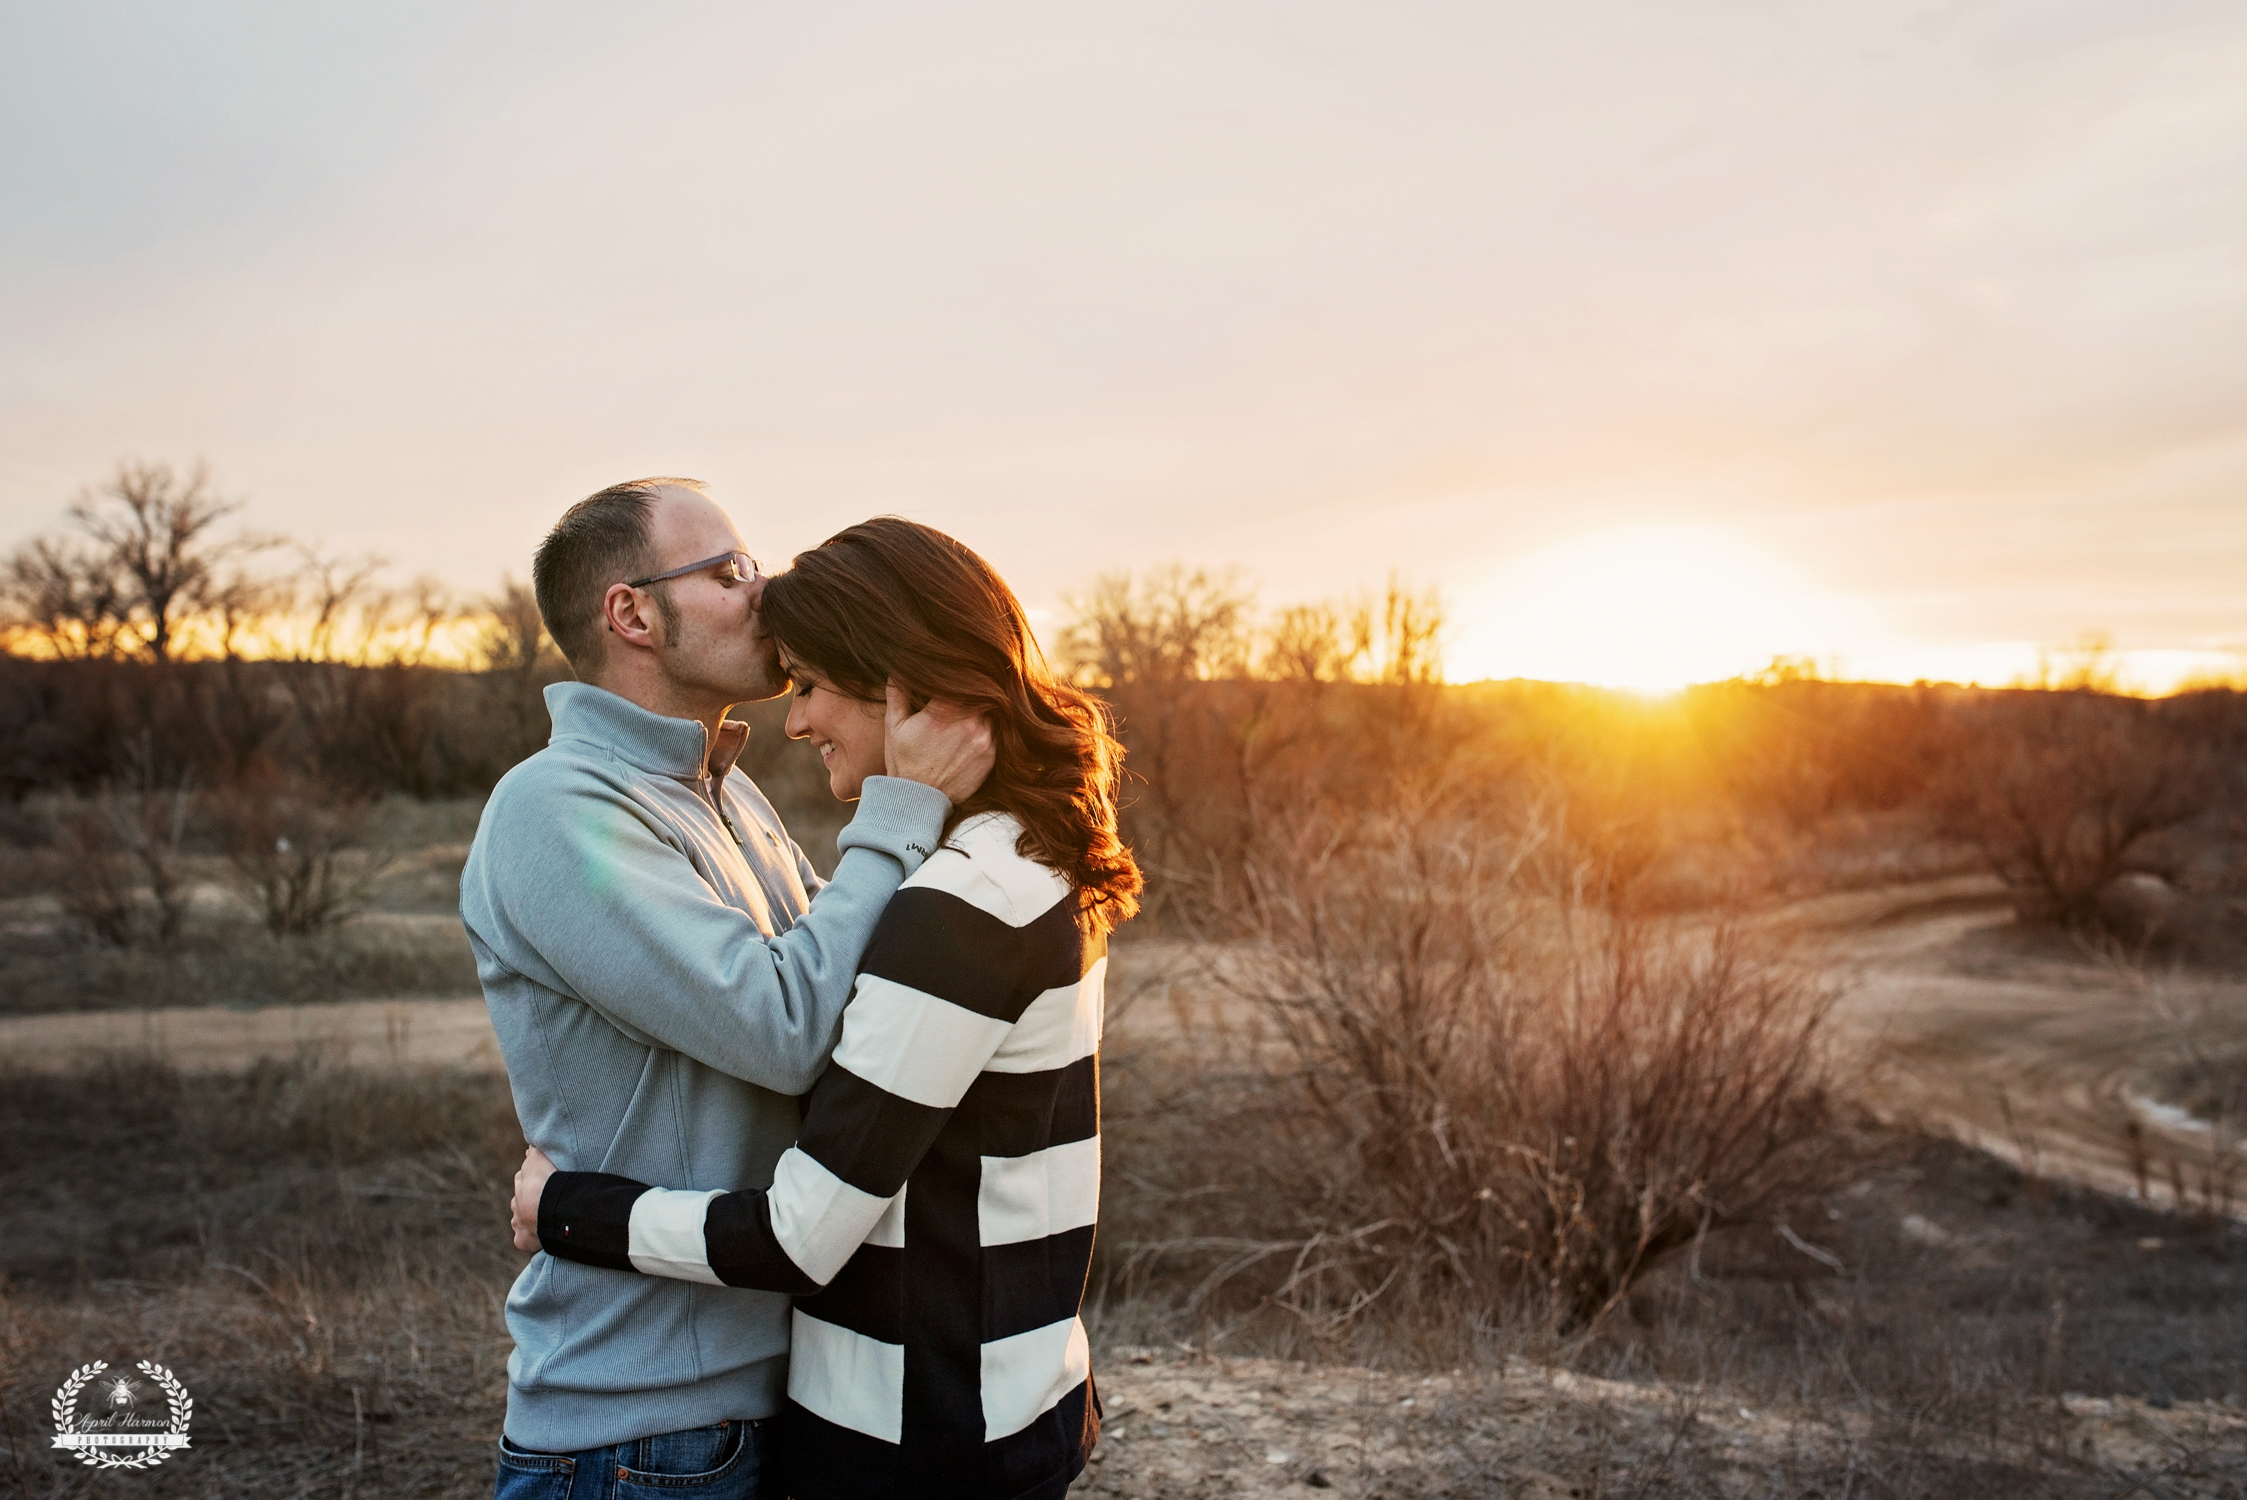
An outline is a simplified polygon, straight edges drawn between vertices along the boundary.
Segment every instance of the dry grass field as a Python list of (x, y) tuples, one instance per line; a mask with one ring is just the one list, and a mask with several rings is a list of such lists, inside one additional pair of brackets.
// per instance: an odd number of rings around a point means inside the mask
[[(458, 921), (458, 873), (472, 838), (481, 798), (423, 804), (399, 797), (380, 806), (378, 828), (362, 858), (380, 870), (358, 916), (324, 931), (276, 936), (265, 931), (237, 873), (223, 856), (190, 842), (178, 860), (184, 920), (176, 938), (168, 942), (90, 942), (68, 909), (76, 852), (64, 845), (0, 847), (0, 1015), (215, 1005), (254, 1006), (402, 995), (459, 995), (476, 991), (474, 961)], [(53, 822), (61, 811), (55, 799), (37, 799), (16, 813), (27, 834)]]
[[(1128, 1496), (2247, 1497), (2247, 1012), (2236, 860), (2222, 807), (2125, 841), (2034, 801), (2057, 785), (2156, 798), (2110, 751), (2153, 744), (2134, 710), (2072, 740), (2029, 737), (2011, 760), (1958, 749), (1955, 702), (1806, 685), (1689, 704), (1653, 730), (1604, 703), (1528, 688), (1343, 699), (1294, 684), (1226, 683), (1139, 707), (1134, 837), (1155, 874), (1151, 909), (1118, 943), (1111, 977), (1103, 1228), (1087, 1310), (1111, 1421), (1082, 1493)], [(521, 1147), (452, 905), (477, 799), (378, 798), (293, 872), (245, 856), (220, 802), (156, 840), (153, 793), (36, 791), (0, 817), (0, 1495), (397, 1496), (484, 1493), (504, 1386), (505, 1185)], [(149, 1358), (174, 1368), (196, 1396), (194, 1448), (147, 1474), (97, 1475), (46, 1444), (48, 1398), (75, 1366)], [(841, 817), (763, 724), (752, 769), (817, 847)], [(350, 901), (303, 931), (274, 915), (300, 875)], [(1962, 798), (1937, 775), (1952, 759), (2015, 799)], [(2077, 862), (2038, 886), (2003, 859), (2046, 859)], [(2043, 915), (2080, 897), (2097, 922)], [(2114, 859), (2171, 872), (2112, 876)]]
[[(2055, 1496), (2247, 1495), (2247, 1235), (2198, 1203), (2090, 1190), (1926, 1128), (1862, 1118), (1852, 1127), (1848, 1178), (1785, 1222), (1732, 1229), (1658, 1265), (1598, 1327), (1566, 1327), (1526, 1298), (1501, 1317), (1431, 1292), (1323, 1329), (1274, 1302), (1251, 1270), (1206, 1293), (1208, 1254), (1135, 1255), (1147, 1244), (1274, 1230), (1277, 1206), (1256, 1194), (1285, 1131), (1270, 1118), (1277, 1037), (1211, 975), (1226, 955), (1175, 939), (1121, 945), (1107, 1058), (1109, 1189), (1092, 1317), (1111, 1426), (1083, 1492), (1120, 1495)], [(280, 1025), (229, 1033), (236, 1056), (193, 1051), (179, 1016), (167, 1043), (197, 1065), (47, 1051), (0, 1079), (0, 1187), (11, 1207), (0, 1249), (6, 1289), (0, 1392), (14, 1435), (0, 1493), (93, 1496), (128, 1483), (152, 1495), (454, 1495), (486, 1486), (507, 1348), (498, 1303), (518, 1261), (499, 1232), (504, 1185), (520, 1146), (502, 1083), (465, 1029), (431, 1024), (454, 1005), (363, 1006), (349, 1050)], [(195, 1449), (154, 1472), (121, 1478), (83, 1471), (39, 1443), (51, 1388), (78, 1362), (156, 1358), (188, 1380), (198, 1399)], [(1859, 927), (1860, 1008), (1928, 965), (1968, 983), (1980, 950), (1951, 914)], [(1850, 1013), (1853, 1037), (1900, 1036), (1901, 1020)], [(1909, 960), (1880, 956), (1899, 924), (1919, 930)], [(211, 1026), (253, 1018), (206, 1010)]]

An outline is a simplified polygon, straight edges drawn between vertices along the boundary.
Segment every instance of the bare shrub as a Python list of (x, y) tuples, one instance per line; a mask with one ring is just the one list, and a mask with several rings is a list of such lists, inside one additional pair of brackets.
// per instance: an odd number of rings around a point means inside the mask
[(68, 915), (98, 941), (121, 948), (147, 937), (168, 948), (180, 937), (191, 895), (184, 867), (183, 848), (197, 799), (193, 786), (182, 781), (166, 787), (144, 766), (133, 788), (104, 790), (93, 797), (66, 802), (57, 812), (57, 895)]
[(56, 896), (68, 916), (95, 941), (119, 948), (132, 944), (138, 928), (137, 895), (129, 856), (120, 846), (115, 826), (97, 802), (88, 800), (68, 804), (57, 813), (56, 844), (61, 857), (55, 864)]
[(195, 787), (185, 779), (164, 786), (150, 763), (144, 760), (136, 788), (111, 800), (112, 816), (120, 821), (147, 888), (157, 942), (169, 947), (181, 934), (191, 897), (183, 856), (189, 825), (196, 812), (199, 798)]
[(375, 894), (395, 852), (371, 846), (373, 800), (358, 790), (311, 775), (267, 772), (246, 778), (212, 796), (213, 818), (219, 841), (244, 896), (258, 912), (268, 931), (277, 936), (316, 933), (356, 915)]
[(1253, 952), (1230, 969), (1230, 983), (1275, 1023), (1296, 1057), (1311, 1136), (1290, 1157), (1304, 1234), (1290, 1275), (1274, 1294), (1314, 1319), (1345, 1319), (1402, 1278), (1433, 1287), (1452, 1280), (1491, 1315), (1525, 1289), (1537, 1292), (1564, 1325), (1596, 1321), (1647, 1267), (1712, 1230), (1767, 1219), (1837, 1169), (1829, 1068), (1821, 1041), (1832, 994), (1755, 946), (1737, 923), (1669, 927), (1526, 894), (1518, 877), (1532, 841), (1494, 836), (1466, 811), (1438, 804), (1374, 817), (1315, 819), (1252, 864)]
[(2100, 896), (2117, 878), (2132, 871), (2164, 875), (2149, 846), (2156, 835), (2190, 821), (2209, 805), (2217, 791), (2215, 759), (2164, 714), (2163, 705), (2081, 691), (2013, 695), (1974, 724), (1954, 763), (1959, 778), (1950, 791), (1950, 811), (2012, 893), (2016, 913), (2023, 922), (2088, 930), (2101, 926)]

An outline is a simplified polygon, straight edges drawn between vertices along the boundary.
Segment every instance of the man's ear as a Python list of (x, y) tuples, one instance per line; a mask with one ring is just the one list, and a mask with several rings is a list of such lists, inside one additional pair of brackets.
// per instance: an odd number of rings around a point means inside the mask
[(623, 583), (612, 584), (602, 602), (606, 631), (633, 645), (653, 649), (663, 644), (661, 619), (638, 591)]

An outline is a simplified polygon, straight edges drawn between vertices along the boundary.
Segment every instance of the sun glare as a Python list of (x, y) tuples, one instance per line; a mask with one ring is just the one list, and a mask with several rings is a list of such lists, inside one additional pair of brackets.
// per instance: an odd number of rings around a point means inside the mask
[(1462, 632), (1452, 656), (1452, 680), (1521, 677), (1663, 692), (1760, 669), (1778, 655), (1824, 657), (1845, 635), (1850, 608), (1781, 562), (1721, 532), (1696, 528), (1645, 527), (1601, 532), (1572, 539), (1519, 559), (1461, 599)]

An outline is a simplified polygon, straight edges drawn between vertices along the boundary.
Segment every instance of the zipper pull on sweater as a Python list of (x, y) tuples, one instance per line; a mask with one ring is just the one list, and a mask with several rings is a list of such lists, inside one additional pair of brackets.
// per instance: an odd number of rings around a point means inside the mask
[(701, 795), (718, 817), (727, 834), (739, 848), (746, 850), (745, 841), (723, 806), (724, 786), (722, 777), (713, 777), (706, 775), (700, 781)]

